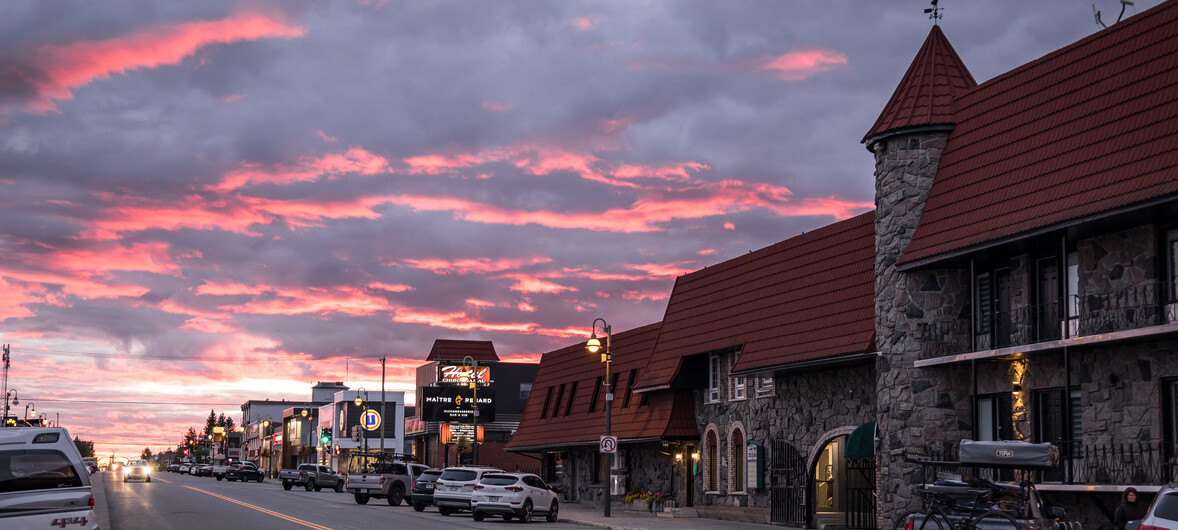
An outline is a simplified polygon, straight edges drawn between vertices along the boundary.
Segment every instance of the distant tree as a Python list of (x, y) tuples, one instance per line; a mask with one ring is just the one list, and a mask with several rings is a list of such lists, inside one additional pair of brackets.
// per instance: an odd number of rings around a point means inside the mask
[(225, 422), (226, 432), (236, 432), (236, 427), (234, 422), (231, 417), (227, 417)]
[(95, 457), (94, 445), (93, 441), (86, 441), (80, 440), (78, 436), (75, 435), (74, 442), (82, 457)]
[(193, 427), (190, 427), (184, 435), (183, 440), (182, 449), (189, 449), (190, 451), (194, 449), (199, 445), (200, 435)]
[(213, 433), (213, 429), (217, 424), (217, 418), (216, 414), (214, 410), (210, 410), (209, 416), (206, 420), (204, 431), (203, 431), (206, 437)]
[(218, 415), (216, 422), (216, 426), (220, 427), (224, 427), (226, 426), (226, 422), (227, 418), (223, 412)]
[(153, 453), (150, 448), (145, 448), (140, 455), (142, 460), (151, 460), (153, 457)]

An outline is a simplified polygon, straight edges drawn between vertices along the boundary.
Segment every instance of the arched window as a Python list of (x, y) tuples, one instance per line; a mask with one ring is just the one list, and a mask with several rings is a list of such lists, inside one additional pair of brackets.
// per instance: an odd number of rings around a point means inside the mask
[(707, 491), (719, 491), (719, 486), (718, 480), (719, 472), (719, 458), (718, 436), (715, 430), (710, 430), (707, 432), (706, 449), (706, 466), (705, 470), (706, 474)]
[(729, 490), (732, 492), (741, 493), (745, 492), (746, 479), (745, 452), (745, 440), (743, 430), (741, 426), (737, 425), (733, 429), (730, 435), (730, 440), (729, 445), (731, 452), (729, 460), (730, 466), (730, 485)]

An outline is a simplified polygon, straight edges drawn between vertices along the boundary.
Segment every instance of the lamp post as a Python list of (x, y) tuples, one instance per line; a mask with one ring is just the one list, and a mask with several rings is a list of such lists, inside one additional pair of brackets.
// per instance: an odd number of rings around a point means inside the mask
[[(367, 430), (363, 423), (368, 408), (367, 404), (368, 400), (368, 391), (362, 387), (357, 389), (357, 396), (354, 401), (354, 404), (358, 407), (363, 406), (363, 411), (361, 417), (360, 426), (361, 428), (360, 433), (363, 438), (363, 451), (367, 453)], [(361, 391), (365, 394), (362, 400), (359, 395)]]
[[(591, 336), (586, 345), (586, 349), (592, 353), (597, 353), (601, 348), (601, 344), (596, 335), (597, 325), (600, 320), (602, 330), (606, 336), (605, 350), (601, 353), (601, 361), (605, 366), (605, 375), (604, 382), (606, 395), (605, 410), (606, 425), (605, 423), (606, 437), (611, 436), (611, 413), (613, 397), (611, 386), (611, 370), (612, 354), (610, 350), (612, 335), (612, 328), (604, 319), (596, 318), (591, 325)], [(606, 453), (607, 480), (605, 501), (604, 516), (610, 517), (611, 509), (613, 474), (613, 453)]]
[(273, 457), (272, 453), (273, 449), (273, 444), (270, 427), (271, 423), (269, 419), (262, 421), (263, 430), (266, 434), (266, 438), (268, 442), (269, 448), (267, 452), (267, 459), (265, 472), (268, 477), (270, 473), (271, 464)]
[[(9, 408), (8, 398), (10, 394), (12, 397), (12, 406), (19, 406), (18, 391), (15, 389), (5, 391), (4, 419), (3, 421), (5, 422), (4, 427), (7, 427), (7, 420), (9, 412)], [(7, 355), (5, 355), (5, 364), (7, 364)]]
[(477, 397), (478, 375), (478, 362), (470, 356), (463, 357), (463, 367), (464, 365), (463, 378), (467, 379), (469, 383), (469, 387), (472, 391), (472, 421), (473, 425), (472, 444), (472, 465), (478, 466), (478, 434), (479, 412)]
[(32, 415), (36, 417), (35, 404), (33, 403), (28, 403), (25, 408), (25, 414), (23, 419), (26, 425), (26, 426), (30, 426), (28, 419), (30, 415), (30, 406), (32, 409)]
[(39, 420), (40, 426), (44, 427), (45, 426), (52, 426), (50, 425), (46, 425), (50, 422), (49, 421), (47, 417), (47, 413), (42, 412), (37, 418)]

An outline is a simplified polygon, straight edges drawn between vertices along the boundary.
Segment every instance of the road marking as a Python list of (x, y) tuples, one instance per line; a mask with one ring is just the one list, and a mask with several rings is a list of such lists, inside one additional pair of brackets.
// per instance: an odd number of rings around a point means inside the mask
[(189, 486), (182, 486), (188, 489), (199, 492), (245, 507), (292, 522), (317, 530), (332, 530), (331, 528), (306, 521), (277, 512), (221, 495), (197, 488)]
[(156, 477), (152, 480), (160, 481), (166, 483), (172, 483), (172, 481), (170, 481), (157, 477)]

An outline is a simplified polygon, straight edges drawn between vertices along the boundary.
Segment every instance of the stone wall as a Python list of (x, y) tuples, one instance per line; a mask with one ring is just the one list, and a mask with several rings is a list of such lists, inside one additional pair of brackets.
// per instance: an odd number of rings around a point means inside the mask
[[(758, 395), (752, 380), (748, 386), (748, 397), (742, 400), (722, 399), (717, 403), (705, 403), (706, 390), (695, 391), (695, 409), (701, 437), (697, 443), (701, 454), (700, 472), (695, 478), (696, 506), (725, 506), (767, 510), (770, 506), (768, 463), (770, 459), (770, 439), (784, 439), (804, 454), (813, 453), (818, 445), (830, 440), (823, 435), (835, 431), (847, 431), (875, 419), (875, 373), (873, 364), (775, 376), (772, 392)], [(763, 443), (766, 488), (734, 493), (730, 483), (732, 459), (730, 444), (732, 426), (743, 428), (745, 440)], [(707, 461), (705, 436), (709, 426), (714, 426), (719, 436), (719, 493), (705, 493), (704, 471)], [(723, 386), (730, 383), (726, 370), (721, 378)], [(721, 389), (721, 396), (728, 396), (727, 387)]]
[[(1080, 334), (1101, 333), (1125, 328), (1157, 324), (1161, 322), (1157, 309), (1162, 300), (1159, 284), (1159, 263), (1157, 249), (1157, 228), (1153, 225), (1143, 225), (1116, 232), (1077, 241), (1076, 247), (1079, 261), (1079, 278), (1078, 294), (1083, 308), (1080, 323)], [(1152, 315), (1137, 313), (1135, 307)]]

